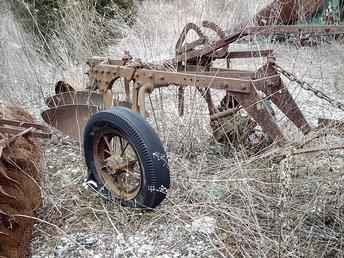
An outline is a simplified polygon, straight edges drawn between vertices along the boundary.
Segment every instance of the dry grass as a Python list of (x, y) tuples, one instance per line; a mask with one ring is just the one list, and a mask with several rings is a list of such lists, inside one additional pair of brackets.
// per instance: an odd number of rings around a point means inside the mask
[[(44, 206), (38, 215), (40, 222), (36, 228), (33, 249), (36, 257), (92, 257), (100, 253), (105, 257), (179, 257), (343, 257), (343, 156), (343, 151), (323, 151), (318, 153), (295, 156), (287, 155), (283, 160), (273, 159), (274, 155), (249, 157), (243, 148), (226, 154), (223, 146), (213, 141), (203, 100), (193, 89), (189, 89), (186, 96), (187, 104), (185, 117), (177, 117), (176, 91), (172, 89), (154, 92), (151, 96), (157, 120), (151, 119), (152, 124), (157, 130), (168, 152), (172, 177), (172, 186), (167, 198), (155, 212), (127, 209), (115, 203), (105, 202), (82, 185), (85, 169), (79, 148), (67, 141), (55, 145), (48, 142), (43, 143), (46, 159), (46, 183), (44, 189)], [(131, 54), (144, 60), (159, 62), (172, 55), (175, 42), (184, 24), (189, 21), (199, 22), (204, 19), (212, 20), (227, 27), (255, 11), (264, 1), (258, 1), (257, 5), (225, 1), (195, 1), (169, 3), (164, 1), (146, 1), (139, 10), (137, 22), (133, 28), (122, 27), (125, 38), (116, 46), (107, 50), (115, 56), (121, 55), (124, 50), (130, 50)], [(20, 28), (9, 22), (1, 37), (7, 42), (17, 42), (19, 38), (30, 54), (24, 58), (25, 63), (19, 61), (23, 56), (23, 47), (14, 52), (13, 45), (6, 43), (6, 48), (1, 48), (9, 65), (0, 81), (1, 85), (12, 85), (0, 93), (3, 98), (12, 97), (16, 103), (22, 100), (35, 112), (42, 107), (40, 92), (46, 96), (51, 89), (47, 86), (57, 79), (71, 77), (81, 83), (86, 79), (80, 75), (84, 68), (73, 63), (67, 53), (71, 51), (63, 38), (58, 38), (52, 47), (61, 61), (60, 65), (42, 57), (29, 37), (8, 32), (19, 32)], [(233, 48), (274, 48), (280, 64), (339, 99), (343, 92), (341, 88), (343, 67), (339, 60), (343, 60), (341, 44), (322, 45), (318, 48), (307, 48), (299, 49), (285, 44), (273, 45), (266, 40), (234, 45)], [(76, 10), (71, 10), (71, 16), (65, 22), (65, 35), (74, 47), (73, 53), (81, 59), (92, 53), (88, 46), (90, 29)], [(332, 118), (342, 119), (342, 114), (323, 102), (302, 91), (292, 83), (287, 85), (311, 122), (321, 115)], [(192, 231), (191, 225), (194, 220), (207, 215), (216, 219), (216, 231), (210, 235)], [(313, 141), (309, 146), (319, 146), (343, 143), (343, 138), (325, 135)], [(294, 134), (295, 130), (282, 116), (279, 122), (291, 141), (301, 143), (305, 138)], [(255, 69), (259, 66), (259, 62), (243, 63), (234, 63), (237, 67)], [(85, 238), (96, 238), (95, 243), (88, 245)], [(17, 91), (22, 85), (26, 85), (28, 92)], [(1, 19), (12, 19), (10, 14), (2, 14)], [(38, 103), (36, 109), (32, 104), (32, 99)], [(18, 66), (24, 73), (20, 75)], [(288, 151), (293, 147), (284, 147)]]

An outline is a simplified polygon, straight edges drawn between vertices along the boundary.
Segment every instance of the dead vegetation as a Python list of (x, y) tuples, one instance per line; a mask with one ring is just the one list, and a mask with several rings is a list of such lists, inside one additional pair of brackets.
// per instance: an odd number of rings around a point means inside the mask
[[(215, 142), (208, 122), (204, 122), (208, 111), (201, 97), (191, 90), (186, 92), (186, 115), (182, 118), (177, 116), (176, 91), (156, 92), (152, 97), (158, 122), (151, 120), (152, 125), (156, 127), (168, 152), (173, 184), (165, 202), (154, 213), (124, 208), (116, 203), (105, 202), (82, 184), (86, 171), (80, 148), (76, 143), (57, 134), (52, 141), (43, 140), (46, 182), (43, 187), (43, 206), (38, 213), (39, 222), (35, 228), (32, 245), (33, 257), (285, 257), (343, 257), (343, 184), (344, 154), (342, 150), (330, 150), (326, 147), (343, 143), (342, 130), (327, 129), (305, 147), (325, 147), (320, 152), (292, 155), (295, 145), (288, 146), (282, 150), (285, 156), (275, 155), (276, 149), (269, 150), (266, 155), (249, 157), (246, 150), (240, 147), (229, 152), (222, 145)], [(133, 55), (149, 60), (162, 60), (173, 51), (175, 39), (187, 20), (186, 14), (191, 12), (191, 19), (197, 23), (207, 17), (230, 28), (229, 20), (239, 20), (235, 11), (229, 19), (230, 7), (220, 1), (216, 1), (216, 7), (224, 11), (213, 10), (205, 1), (178, 2), (177, 8), (171, 4), (153, 1), (146, 4), (138, 15), (139, 21), (135, 27), (126, 31), (127, 36), (112, 53), (122, 54), (122, 50), (130, 49)], [(341, 86), (343, 82), (341, 61), (343, 57), (342, 45), (338, 43), (325, 44), (316, 48), (299, 48), (285, 44), (272, 45), (269, 41), (256, 41), (242, 44), (254, 48), (274, 47), (278, 59), (290, 70), (339, 99), (344, 95)], [(7, 56), (7, 60), (32, 60), (35, 66), (24, 63), (24, 73), (31, 76), (14, 82), (15, 74), (9, 69), (5, 71), (5, 78), (1, 78), (1, 85), (10, 84), (11, 88), (0, 92), (2, 98), (10, 97), (14, 103), (23, 100), (37, 118), (43, 106), (37, 84), (45, 95), (57, 79), (69, 79), (83, 69), (69, 62), (68, 58), (63, 59), (66, 64), (64, 73), (55, 64), (36, 59), (21, 59), (22, 54)], [(342, 119), (343, 115), (315, 97), (303, 92), (292, 82), (287, 85), (313, 126), (319, 116)], [(303, 138), (280, 116), (277, 121), (293, 142), (302, 144), (312, 137)], [(208, 217), (214, 220), (206, 220), (210, 230), (199, 230), (195, 222)], [(28, 99), (21, 85), (31, 85), (27, 90), (35, 105)], [(241, 67), (256, 67), (254, 63), (241, 63)], [(71, 29), (66, 36), (75, 38), (76, 43), (78, 34), (73, 34)], [(243, 6), (239, 5), (236, 10), (247, 11)], [(171, 21), (160, 17), (174, 17)], [(238, 44), (232, 47), (240, 49), (242, 45)], [(13, 44), (9, 44), (10, 49), (16, 48), (20, 52)], [(202, 6), (193, 11), (193, 6)], [(25, 45), (30, 46), (30, 41), (25, 41)], [(37, 74), (32, 76), (32, 67)]]
[[(35, 212), (41, 205), (41, 190), (40, 186), (41, 176), (41, 165), (40, 160), (41, 156), (41, 152), (37, 141), (29, 136), (15, 136), (14, 134), (2, 132), (0, 135), (0, 222), (0, 257), (7, 257), (19, 258), (31, 256), (30, 245), (32, 237), (32, 231), (34, 222)], [(33, 122), (32, 117), (24, 110), (16, 107), (0, 103), (0, 119), (10, 119), (25, 122)]]

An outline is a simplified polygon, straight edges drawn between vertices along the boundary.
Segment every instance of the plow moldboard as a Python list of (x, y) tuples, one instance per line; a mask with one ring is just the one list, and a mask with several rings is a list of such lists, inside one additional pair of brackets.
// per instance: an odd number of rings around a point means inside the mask
[(73, 105), (63, 105), (49, 109), (43, 112), (42, 116), (45, 122), (59, 130), (65, 135), (69, 136), (79, 141), (83, 141), (83, 132), (87, 122), (92, 114), (96, 113), (99, 109), (99, 107), (91, 105), (77, 105), (71, 104)]

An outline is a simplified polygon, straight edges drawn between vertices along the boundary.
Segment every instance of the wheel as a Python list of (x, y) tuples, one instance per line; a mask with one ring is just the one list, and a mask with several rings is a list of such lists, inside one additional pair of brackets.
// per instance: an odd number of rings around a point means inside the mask
[(128, 109), (123, 107), (116, 107), (111, 109), (95, 113), (90, 119), (85, 127), (84, 136), (84, 154), (89, 173), (88, 178), (89, 185), (99, 192), (105, 197), (117, 200), (124, 206), (146, 208), (155, 208), (166, 197), (166, 192), (170, 185), (170, 179), (168, 163), (166, 154), (158, 136), (148, 123), (137, 113), (132, 112)]

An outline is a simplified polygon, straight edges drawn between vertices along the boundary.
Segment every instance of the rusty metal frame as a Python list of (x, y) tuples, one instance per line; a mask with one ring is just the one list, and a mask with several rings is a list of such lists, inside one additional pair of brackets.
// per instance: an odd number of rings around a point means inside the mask
[[(310, 128), (296, 104), (287, 90), (283, 85), (279, 74), (272, 71), (266, 71), (267, 67), (271, 67), (269, 62), (256, 72), (241, 71), (226, 69), (216, 72), (216, 68), (212, 68), (213, 71), (203, 72), (172, 72), (161, 70), (131, 67), (124, 65), (119, 65), (121, 60), (112, 60), (112, 64), (104, 59), (103, 60), (95, 59), (89, 62), (93, 64), (89, 72), (89, 78), (93, 83), (93, 88), (98, 90), (102, 94), (109, 93), (113, 83), (120, 78), (124, 78), (128, 81), (134, 84), (132, 96), (126, 96), (131, 100), (132, 106), (132, 110), (144, 114), (146, 113), (145, 106), (145, 98), (146, 94), (150, 94), (154, 89), (174, 85), (182, 88), (187, 87), (196, 87), (200, 89), (213, 89), (222, 90), (229, 93), (238, 99), (239, 103), (275, 141), (283, 141), (283, 135), (269, 111), (261, 104), (262, 100), (258, 93), (258, 90), (272, 96), (272, 100), (305, 134)], [(239, 52), (236, 57), (246, 58), (250, 55), (258, 56), (258, 53), (243, 52)], [(112, 101), (109, 102), (105, 96), (104, 101), (109, 108), (112, 104)], [(269, 50), (263, 52), (262, 57), (273, 52)], [(225, 113), (214, 117), (223, 117)]]
[[(276, 33), (324, 33), (331, 34), (344, 33), (344, 26), (311, 26), (307, 25), (293, 26), (276, 25), (266, 26), (245, 26), (228, 35), (217, 25), (208, 21), (203, 21), (202, 26), (213, 31), (217, 36), (219, 40), (211, 41), (196, 24), (188, 23), (184, 28), (176, 44), (175, 52), (176, 56), (160, 65), (144, 63), (139, 60), (133, 60), (128, 50), (122, 59), (114, 59), (107, 57), (92, 57), (87, 61), (89, 81), (85, 91), (68, 91), (49, 98), (46, 102), (54, 107), (42, 114), (44, 120), (72, 136), (81, 139), (81, 132), (73, 133), (74, 129), (64, 123), (56, 123), (65, 116), (67, 110), (79, 115), (87, 117), (83, 109), (109, 108), (118, 104), (114, 102), (112, 87), (117, 80), (123, 80), (125, 96), (124, 106), (130, 107), (132, 111), (141, 113), (143, 117), (147, 116), (145, 101), (146, 95), (151, 93), (156, 89), (172, 85), (178, 87), (178, 111), (180, 115), (184, 115), (184, 92), (186, 87), (194, 87), (200, 92), (207, 104), (211, 122), (226, 118), (239, 110), (238, 107), (228, 107), (220, 111), (214, 103), (212, 96), (212, 90), (220, 90), (224, 92), (227, 99), (234, 98), (240, 108), (245, 110), (261, 127), (265, 133), (277, 142), (284, 143), (284, 137), (271, 112), (264, 103), (268, 97), (274, 104), (305, 134), (312, 129), (281, 79), (280, 74), (276, 68), (272, 50), (246, 51), (229, 51), (229, 44), (243, 37), (255, 35)], [(244, 59), (255, 58), (263, 58), (262, 66), (255, 71), (229, 69), (231, 60), (238, 58)], [(199, 38), (191, 42), (186, 42), (186, 36), (191, 31), (195, 31)], [(212, 62), (218, 59), (226, 61), (227, 68), (214, 67)], [(102, 100), (100, 107), (98, 102), (99, 96)], [(82, 129), (84, 120), (78, 128)], [(86, 98), (88, 103), (82, 103)], [(69, 87), (64, 87), (67, 91)]]
[[(126, 98), (133, 111), (140, 112), (145, 117), (145, 96), (152, 93), (154, 89), (174, 85), (178, 87), (178, 111), (181, 116), (184, 112), (184, 87), (196, 87), (202, 95), (207, 103), (211, 121), (222, 118), (233, 113), (235, 109), (229, 109), (222, 112), (217, 111), (212, 99), (211, 89), (222, 90), (228, 95), (235, 97), (241, 106), (262, 128), (272, 139), (278, 142), (284, 142), (283, 135), (272, 115), (262, 103), (264, 99), (260, 96), (259, 91), (264, 93), (304, 134), (308, 133), (311, 129), (298, 106), (281, 80), (280, 75), (274, 68), (275, 61), (272, 50), (248, 51), (228, 51), (229, 44), (245, 36), (276, 33), (322, 33), (333, 34), (344, 33), (344, 26), (316, 26), (303, 25), (295, 26), (276, 25), (266, 26), (246, 26), (238, 31), (227, 36), (221, 28), (212, 22), (204, 21), (202, 26), (215, 32), (220, 39), (212, 43), (203, 33), (200, 27), (192, 23), (188, 23), (184, 28), (176, 45), (176, 57), (165, 62), (166, 66), (143, 64), (130, 64), (128, 57), (121, 60), (97, 57), (88, 60), (89, 70), (90, 88), (97, 91), (102, 95), (106, 107), (113, 106), (111, 89), (114, 82), (120, 78), (124, 79)], [(237, 58), (266, 58), (266, 62), (256, 71), (248, 71), (212, 67), (213, 61), (217, 59), (226, 59), (228, 68), (231, 60)], [(190, 43), (185, 42), (187, 33), (191, 30), (195, 31), (199, 38)], [(166, 67), (172, 67), (178, 72), (167, 71)], [(132, 91), (128, 86), (134, 85)]]

